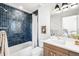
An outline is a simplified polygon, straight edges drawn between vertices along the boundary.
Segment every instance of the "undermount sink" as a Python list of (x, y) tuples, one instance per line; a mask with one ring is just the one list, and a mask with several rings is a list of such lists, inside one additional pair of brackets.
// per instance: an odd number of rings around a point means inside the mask
[(65, 41), (63, 40), (51, 40), (52, 44), (54, 41), (54, 43), (61, 44), (65, 44)]

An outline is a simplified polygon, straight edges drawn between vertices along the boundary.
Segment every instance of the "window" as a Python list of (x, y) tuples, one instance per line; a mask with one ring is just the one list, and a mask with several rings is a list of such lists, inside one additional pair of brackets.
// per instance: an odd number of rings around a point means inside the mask
[(64, 17), (62, 21), (62, 26), (64, 33), (72, 34), (76, 34), (77, 32), (77, 16), (70, 16), (68, 17)]

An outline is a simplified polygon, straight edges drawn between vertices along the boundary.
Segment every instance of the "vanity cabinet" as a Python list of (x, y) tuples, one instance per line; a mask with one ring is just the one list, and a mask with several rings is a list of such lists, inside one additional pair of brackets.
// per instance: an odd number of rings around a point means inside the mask
[(52, 45), (47, 43), (44, 43), (43, 51), (44, 50), (43, 52), (45, 57), (46, 56), (79, 56), (79, 53), (78, 53), (64, 49), (57, 46)]

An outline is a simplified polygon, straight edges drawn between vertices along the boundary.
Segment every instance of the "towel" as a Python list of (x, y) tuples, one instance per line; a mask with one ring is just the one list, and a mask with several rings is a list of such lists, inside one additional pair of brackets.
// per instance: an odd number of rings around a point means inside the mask
[(9, 54), (9, 50), (8, 46), (7, 35), (5, 31), (0, 31), (0, 42), (1, 48), (0, 52), (1, 56), (8, 56)]

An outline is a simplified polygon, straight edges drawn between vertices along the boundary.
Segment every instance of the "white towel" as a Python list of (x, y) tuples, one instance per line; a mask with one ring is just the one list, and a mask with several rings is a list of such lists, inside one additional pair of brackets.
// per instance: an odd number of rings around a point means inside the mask
[(8, 56), (9, 54), (9, 50), (8, 46), (7, 35), (5, 31), (0, 31), (0, 39), (1, 43), (0, 41), (1, 47), (1, 53), (0, 51), (1, 56)]

